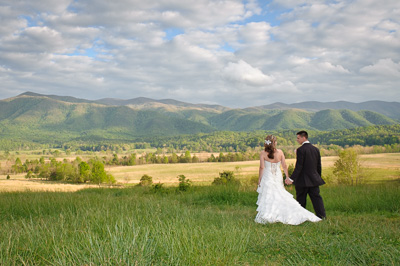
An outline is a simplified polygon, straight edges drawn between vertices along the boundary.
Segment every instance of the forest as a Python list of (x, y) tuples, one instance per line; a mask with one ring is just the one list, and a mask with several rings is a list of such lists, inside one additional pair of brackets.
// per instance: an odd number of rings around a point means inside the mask
[[(106, 151), (110, 150), (115, 152), (136, 149), (160, 149), (169, 153), (176, 152), (180, 152), (188, 150), (192, 152), (245, 152), (258, 147), (262, 147), (262, 142), (266, 135), (271, 134), (276, 135), (280, 146), (296, 146), (296, 132), (301, 129), (292, 129), (294, 130), (272, 131), (266, 131), (260, 130), (247, 132), (235, 131), (218, 131), (210, 133), (200, 133), (187, 135), (139, 137), (132, 140), (113, 140), (97, 137), (92, 138), (67, 141), (55, 141), (51, 143), (34, 142), (30, 141), (14, 139), (0, 139), (0, 150), (17, 150), (54, 149), (62, 149), (68, 151)], [(334, 149), (357, 145), (364, 146), (385, 146), (390, 149), (395, 149), (396, 145), (400, 144), (400, 124), (388, 125), (361, 127), (356, 128), (331, 131), (324, 131), (308, 130), (310, 140), (312, 143)]]

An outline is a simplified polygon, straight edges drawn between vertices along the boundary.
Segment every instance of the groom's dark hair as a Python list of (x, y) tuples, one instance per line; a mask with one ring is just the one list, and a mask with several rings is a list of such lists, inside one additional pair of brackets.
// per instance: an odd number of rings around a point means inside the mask
[(300, 135), (302, 137), (306, 137), (304, 138), (308, 139), (308, 133), (305, 131), (299, 131), (299, 133), (298, 131), (296, 135)]

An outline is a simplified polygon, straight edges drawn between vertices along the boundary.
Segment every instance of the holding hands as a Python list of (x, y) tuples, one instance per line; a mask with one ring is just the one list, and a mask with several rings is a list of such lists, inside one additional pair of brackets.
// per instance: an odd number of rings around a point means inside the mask
[(287, 177), (286, 176), (285, 183), (287, 185), (291, 185), (293, 182)]

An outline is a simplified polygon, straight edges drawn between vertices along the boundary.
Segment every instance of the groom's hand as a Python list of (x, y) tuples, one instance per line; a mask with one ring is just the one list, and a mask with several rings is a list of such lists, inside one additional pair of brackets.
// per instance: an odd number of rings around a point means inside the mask
[(288, 179), (290, 178), (286, 178), (285, 181), (286, 186), (287, 185), (291, 185), (293, 182)]

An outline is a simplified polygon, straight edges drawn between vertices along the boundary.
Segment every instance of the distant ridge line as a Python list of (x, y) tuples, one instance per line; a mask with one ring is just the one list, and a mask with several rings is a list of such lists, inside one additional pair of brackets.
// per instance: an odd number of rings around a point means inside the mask
[[(11, 138), (25, 138), (33, 140), (40, 138), (44, 140), (50, 138), (83, 139), (92, 140), (108, 138), (126, 140), (146, 136), (170, 136), (203, 133), (209, 133), (215, 131), (247, 131), (264, 130), (268, 131), (279, 130), (291, 130), (300, 129), (328, 131), (378, 125), (398, 125), (400, 120), (400, 104), (375, 101), (371, 101), (364, 104), (349, 104), (343, 101), (338, 105), (331, 104), (327, 105), (317, 102), (308, 102), (295, 105), (276, 103), (273, 107), (285, 106), (286, 109), (273, 110), (260, 107), (241, 109), (233, 109), (220, 106), (190, 104), (170, 99), (158, 100), (142, 97), (128, 100), (114, 99), (108, 99), (100, 101), (90, 101), (69, 96), (45, 95), (29, 92), (4, 100), (0, 100), (0, 127), (2, 134), (7, 134)], [(348, 109), (333, 110), (346, 106), (367, 109), (359, 111), (355, 111)], [(389, 113), (398, 117), (391, 118), (381, 112)], [(318, 111), (311, 111), (319, 108), (324, 110)], [(322, 109), (325, 107), (333, 107), (330, 109)]]
[(249, 112), (259, 112), (263, 110), (282, 110), (299, 109), (311, 112), (315, 112), (332, 109), (333, 110), (339, 110), (364, 111), (362, 110), (377, 112), (395, 120), (400, 121), (400, 102), (389, 102), (378, 100), (372, 100), (364, 102), (356, 103), (345, 101), (326, 102), (310, 101), (289, 104), (278, 102), (266, 105), (243, 108), (231, 108), (220, 105), (202, 104), (196, 104), (184, 102), (172, 99), (162, 99), (158, 100), (145, 97), (139, 97), (130, 99), (104, 98), (96, 100), (89, 100), (77, 98), (69, 96), (46, 95), (28, 91), (17, 96), (42, 97), (46, 97), (57, 100), (74, 103), (94, 103), (112, 106), (132, 106), (136, 109), (162, 109), (164, 106), (156, 106), (153, 104), (159, 104), (182, 108), (205, 108), (209, 111), (223, 112), (231, 110), (241, 110)]

